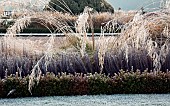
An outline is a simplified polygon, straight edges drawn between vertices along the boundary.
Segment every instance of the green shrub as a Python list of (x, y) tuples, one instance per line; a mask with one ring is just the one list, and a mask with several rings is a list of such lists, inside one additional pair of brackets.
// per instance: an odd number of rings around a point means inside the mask
[(90, 76), (88, 80), (89, 88), (89, 94), (93, 95), (102, 94), (111, 94), (111, 87), (108, 82), (110, 79), (110, 78), (104, 75), (100, 74), (95, 74), (91, 76)]
[[(67, 75), (66, 73), (62, 73), (56, 76), (54, 74), (50, 73), (46, 75), (41, 77), (40, 81), (36, 83), (32, 90), (32, 95), (29, 93), (28, 88), (28, 84), (29, 80), (28, 77), (20, 78), (13, 76), (15, 77), (10, 77), (0, 80), (0, 98), (13, 97), (24, 97), (37, 96), (35, 97), (44, 96), (53, 96), (74, 95), (85, 95), (112, 94), (142, 94), (163, 93), (170, 93), (170, 72), (166, 72), (166, 73), (158, 71), (159, 72), (146, 72), (146, 71), (142, 73), (140, 71), (132, 72), (126, 72), (121, 70), (120, 73), (116, 74), (112, 77), (107, 76), (103, 74), (87, 74), (89, 75), (83, 74)], [(8, 92), (12, 90), (13, 89), (17, 90), (15, 92), (8, 96), (7, 97)]]
[(88, 81), (86, 77), (78, 76), (80, 77), (73, 77), (73, 79), (71, 81), (72, 84), (71, 89), (71, 94), (74, 95), (84, 95), (89, 94), (88, 83)]
[(6, 29), (4, 28), (2, 29), (0, 29), (0, 33), (6, 33)]
[[(28, 28), (24, 29), (21, 33), (52, 33), (48, 30), (50, 29), (42, 28)], [(101, 29), (99, 28), (95, 28), (94, 31), (96, 33), (100, 33), (101, 31)], [(6, 29), (4, 28), (5, 29), (0, 29), (0, 33), (6, 33)], [(73, 31), (75, 31), (75, 28), (72, 28)], [(51, 29), (52, 32), (55, 32), (53, 31), (55, 30)], [(59, 33), (63, 33), (61, 32), (56, 32)], [(91, 33), (90, 29), (89, 32), (90, 33)]]

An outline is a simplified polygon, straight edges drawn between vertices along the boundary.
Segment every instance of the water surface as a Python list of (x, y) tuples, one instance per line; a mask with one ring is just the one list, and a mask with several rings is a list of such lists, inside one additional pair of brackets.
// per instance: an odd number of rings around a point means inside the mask
[(166, 94), (156, 95), (152, 94), (154, 95), (113, 95), (109, 96), (105, 95), (91, 96), (65, 96), (47, 97), (25, 98), (7, 99), (0, 99), (0, 106), (170, 106), (170, 94)]
[(136, 10), (137, 8), (137, 10), (141, 8), (142, 7), (147, 8), (151, 7), (149, 8), (158, 8), (159, 6), (160, 0), (140, 0), (142, 1), (136, 0), (107, 0), (115, 9), (116, 11), (120, 6), (121, 9), (126, 10)]

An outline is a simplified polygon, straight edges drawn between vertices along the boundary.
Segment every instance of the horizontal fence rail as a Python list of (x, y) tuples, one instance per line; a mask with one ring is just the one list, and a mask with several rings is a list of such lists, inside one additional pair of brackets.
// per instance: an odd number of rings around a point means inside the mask
[[(68, 34), (60, 33), (18, 33), (20, 34), (15, 34), (15, 36), (20, 37), (20, 36), (23, 37), (46, 37), (50, 36), (63, 37), (67, 35), (79, 35), (79, 33), (66, 33)], [(104, 36), (116, 36), (120, 35), (120, 33), (104, 33)], [(94, 36), (100, 36), (103, 34), (99, 33), (94, 33)], [(8, 34), (4, 33), (0, 33), (0, 36), (6, 36), (7, 35), (8, 37)], [(92, 35), (92, 33), (86, 33), (88, 37), (91, 37)], [(81, 35), (83, 35), (82, 33)]]

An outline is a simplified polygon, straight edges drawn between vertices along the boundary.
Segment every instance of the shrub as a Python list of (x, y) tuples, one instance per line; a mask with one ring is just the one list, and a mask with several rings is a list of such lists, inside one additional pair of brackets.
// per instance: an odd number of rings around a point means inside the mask
[(89, 94), (95, 95), (94, 94), (96, 95), (99, 94), (111, 94), (111, 87), (108, 82), (110, 78), (104, 75), (95, 73), (95, 74), (90, 76), (88, 80), (89, 88)]
[[(16, 76), (10, 77), (0, 80), (0, 98), (13, 97), (17, 97), (44, 96), (53, 96), (74, 95), (85, 95), (112, 94), (142, 94), (163, 93), (170, 93), (170, 72), (160, 72), (162, 71), (156, 72), (148, 72), (146, 71), (141, 73), (140, 71), (132, 72), (119, 71), (121, 72), (112, 77), (107, 76), (103, 74), (79, 74), (75, 73), (74, 75), (63, 73), (60, 74), (56, 76), (52, 73), (47, 73), (47, 75), (46, 76), (42, 76), (39, 82), (40, 83), (36, 82), (36, 84), (33, 88), (32, 92), (32, 96), (29, 92), (28, 89), (28, 77), (20, 78)], [(7, 97), (8, 92), (12, 90), (13, 89), (17, 90), (15, 92), (8, 96)]]

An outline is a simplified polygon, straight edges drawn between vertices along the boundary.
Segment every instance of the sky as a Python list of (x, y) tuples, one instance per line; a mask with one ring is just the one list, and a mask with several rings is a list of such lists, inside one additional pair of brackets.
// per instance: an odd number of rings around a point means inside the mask
[(152, 5), (152, 7), (160, 7), (159, 6), (159, 1), (162, 1), (160, 0), (107, 0), (115, 9), (116, 11), (120, 6), (121, 9), (126, 10), (138, 10), (142, 7), (146, 8), (150, 6), (146, 6), (149, 4), (152, 4), (154, 2), (155, 2), (154, 6)]

